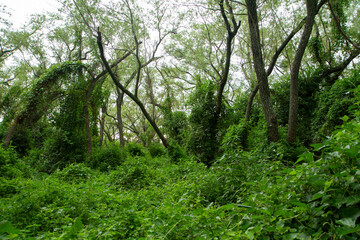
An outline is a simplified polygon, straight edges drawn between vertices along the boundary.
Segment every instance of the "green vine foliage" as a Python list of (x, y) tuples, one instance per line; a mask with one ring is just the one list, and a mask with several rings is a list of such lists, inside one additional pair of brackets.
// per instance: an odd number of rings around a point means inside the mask
[(188, 150), (196, 156), (202, 162), (209, 166), (214, 162), (216, 154), (218, 153), (219, 145), (219, 141), (217, 137), (217, 129), (215, 117), (215, 94), (214, 96), (215, 88), (215, 84), (209, 82), (205, 84), (198, 84), (195, 91), (190, 98), (189, 103), (191, 109), (191, 113), (189, 117), (190, 127), (190, 132), (188, 141), (187, 146)]
[(360, 83), (360, 70), (354, 70), (350, 77), (339, 80), (330, 88), (325, 91), (321, 91), (317, 96), (317, 107), (314, 113), (311, 128), (313, 135), (313, 139), (318, 141), (321, 136), (326, 136), (330, 135), (337, 125), (342, 125), (342, 116), (347, 115), (350, 117), (353, 117), (348, 108), (359, 100), (359, 96), (354, 93), (355, 89)]
[(37, 118), (43, 114), (43, 111), (49, 102), (52, 102), (57, 95), (62, 93), (64, 87), (70, 86), (72, 82), (76, 81), (77, 77), (82, 71), (86, 66), (80, 62), (64, 62), (64, 63), (52, 65), (33, 85), (31, 89), (26, 93), (25, 100), (24, 110), (20, 113), (20, 120), (26, 123), (31, 124), (38, 119)]

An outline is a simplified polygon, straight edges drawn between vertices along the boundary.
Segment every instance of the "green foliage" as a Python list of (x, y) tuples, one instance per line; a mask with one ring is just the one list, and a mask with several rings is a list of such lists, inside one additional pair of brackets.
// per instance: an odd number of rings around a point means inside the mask
[(169, 146), (167, 150), (168, 150), (168, 154), (170, 159), (173, 163), (177, 163), (181, 161), (181, 160), (186, 158), (185, 150), (176, 142), (175, 141), (171, 141)]
[(191, 109), (191, 113), (189, 117), (190, 127), (190, 134), (187, 145), (187, 149), (192, 153), (202, 162), (209, 166), (214, 162), (219, 146), (219, 142), (217, 134), (217, 124), (218, 122), (215, 118), (215, 104), (216, 104), (214, 92), (215, 88), (214, 84), (210, 82), (206, 84), (197, 84), (195, 92), (191, 96), (189, 102)]
[(114, 169), (125, 161), (127, 156), (123, 148), (117, 144), (109, 144), (104, 147), (98, 148), (95, 150), (90, 161), (90, 166), (93, 168), (98, 169), (101, 171), (107, 171), (111, 169)]
[(150, 185), (152, 176), (150, 172), (148, 170), (146, 166), (142, 166), (138, 164), (136, 165), (132, 164), (128, 164), (126, 165), (121, 167), (111, 173), (113, 184), (117, 186), (118, 187), (123, 188), (129, 190), (139, 190)]
[(166, 153), (166, 149), (162, 146), (164, 145), (154, 143), (152, 144), (148, 147), (148, 150), (152, 158), (164, 156)]
[(28, 171), (26, 166), (24, 165), (22, 161), (18, 159), (17, 153), (15, 152), (14, 148), (10, 147), (6, 149), (4, 149), (1, 145), (0, 147), (0, 180), (5, 179), (11, 179), (22, 176), (26, 172)]
[(171, 112), (170, 110), (166, 110), (165, 112), (164, 110), (164, 127), (166, 132), (172, 140), (177, 142), (178, 144), (183, 145), (185, 144), (186, 137), (187, 131), (189, 126), (188, 119), (185, 112), (179, 111)]
[(319, 136), (323, 135), (327, 136), (334, 130), (336, 126), (342, 124), (342, 117), (345, 115), (352, 117), (351, 111), (349, 111), (349, 107), (355, 103), (359, 101), (359, 95), (354, 95), (354, 90), (360, 83), (360, 70), (354, 70), (351, 77), (338, 80), (331, 88), (326, 91), (320, 92), (318, 96), (318, 105), (314, 115), (311, 128), (315, 139), (319, 139)]
[(59, 171), (59, 170), (54, 173), (59, 179), (70, 182), (78, 182), (85, 181), (90, 178), (93, 173), (91, 169), (87, 167), (84, 163), (73, 163), (63, 169), (64, 170)]
[(38, 171), (42, 172), (51, 173), (58, 169), (62, 169), (68, 165), (76, 162), (80, 163), (85, 161), (86, 157), (85, 152), (86, 154), (84, 139), (80, 136), (67, 132), (57, 129), (53, 128), (48, 130), (49, 137), (45, 141), (42, 148), (38, 151), (34, 150), (30, 156), (29, 160)]
[(225, 135), (222, 141), (222, 149), (224, 149), (224, 151), (233, 151), (246, 150), (248, 146), (247, 139), (248, 141), (248, 128), (247, 124), (242, 123), (238, 123), (240, 124), (230, 126)]
[(139, 144), (130, 142), (125, 145), (125, 150), (129, 156), (145, 156), (145, 150), (143, 146)]

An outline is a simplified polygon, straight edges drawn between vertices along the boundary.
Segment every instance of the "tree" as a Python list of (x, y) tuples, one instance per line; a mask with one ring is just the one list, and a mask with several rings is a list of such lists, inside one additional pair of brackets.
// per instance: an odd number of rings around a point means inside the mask
[(278, 125), (277, 118), (274, 112), (271, 100), (269, 84), (268, 82), (262, 51), (258, 20), (257, 12), (257, 8), (256, 1), (250, 0), (246, 0), (246, 5), (248, 12), (248, 21), (250, 33), (251, 41), (251, 46), (253, 57), (253, 62), (258, 82), (261, 102), (266, 121), (267, 123), (269, 140), (275, 142), (279, 140)]
[(290, 83), (290, 96), (289, 111), (288, 130), (288, 134), (287, 138), (289, 142), (296, 142), (296, 135), (298, 116), (298, 110), (299, 102), (298, 104), (299, 84), (298, 80), (300, 68), (302, 59), (309, 40), (318, 10), (317, 0), (306, 0), (307, 15), (303, 32), (300, 41), (298, 48), (297, 48), (295, 56), (293, 60), (292, 65), (290, 76), (291, 76)]

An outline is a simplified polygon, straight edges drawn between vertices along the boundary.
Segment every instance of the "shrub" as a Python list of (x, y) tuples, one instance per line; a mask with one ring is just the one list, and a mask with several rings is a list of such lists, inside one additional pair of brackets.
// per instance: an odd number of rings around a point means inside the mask
[(116, 186), (121, 187), (128, 190), (139, 190), (150, 185), (152, 177), (151, 173), (150, 172), (147, 167), (148, 166), (141, 166), (140, 164), (136, 165), (132, 165), (128, 164), (127, 166), (121, 167), (120, 167), (111, 174), (112, 183)]
[(158, 157), (162, 156), (166, 154), (166, 150), (165, 149), (162, 145), (158, 144), (151, 144), (148, 148), (148, 150), (152, 158)]
[(92, 170), (90, 168), (86, 167), (84, 163), (80, 163), (76, 164), (76, 163), (68, 166), (61, 171), (56, 172), (56, 175), (61, 179), (70, 182), (78, 182), (85, 181), (90, 178), (92, 174)]
[(169, 146), (168, 149), (168, 154), (170, 158), (170, 159), (173, 163), (177, 163), (182, 159), (186, 158), (186, 154), (182, 147), (177, 143), (173, 141), (171, 141)]
[(110, 169), (114, 169), (125, 161), (126, 157), (126, 154), (124, 150), (119, 145), (115, 144), (110, 144), (106, 146), (96, 149), (90, 161), (90, 166), (93, 168), (98, 169), (101, 171), (107, 171)]
[(5, 149), (0, 146), (0, 176), (7, 179), (11, 179), (19, 176), (23, 173), (22, 172), (19, 168), (20, 163), (16, 153), (14, 149), (10, 147), (7, 149)]
[(246, 150), (248, 146), (247, 142), (248, 132), (247, 125), (243, 123), (239, 123), (238, 125), (233, 125), (229, 127), (223, 139), (222, 144), (222, 148), (226, 151), (231, 151)]
[(215, 86), (213, 83), (209, 82), (205, 84), (197, 84), (195, 92), (191, 96), (189, 102), (190, 107), (191, 105), (191, 113), (189, 117), (190, 127), (190, 131), (189, 138), (187, 144), (187, 150), (192, 153), (202, 162), (209, 166), (213, 163), (217, 154), (218, 154), (219, 142), (217, 134), (218, 133), (217, 128), (219, 122), (215, 115), (216, 109)]
[(127, 143), (125, 147), (126, 152), (131, 156), (145, 156), (145, 150), (143, 146), (139, 144), (135, 143), (130, 143), (132, 142), (128, 143)]
[(69, 139), (69, 133), (62, 130), (56, 129), (51, 129), (48, 134), (52, 137), (47, 138), (43, 146), (40, 150), (33, 152), (34, 155), (32, 157), (38, 158), (35, 163), (36, 168), (41, 172), (49, 173), (53, 173), (56, 169), (62, 169), (72, 163), (79, 162), (77, 163), (84, 162), (86, 158), (86, 152), (84, 148), (83, 140), (80, 136), (77, 140), (74, 136), (70, 137), (74, 139)]

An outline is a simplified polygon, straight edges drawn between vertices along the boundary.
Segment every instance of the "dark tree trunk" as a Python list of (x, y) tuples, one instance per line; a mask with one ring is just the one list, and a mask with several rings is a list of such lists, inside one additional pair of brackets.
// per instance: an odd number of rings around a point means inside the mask
[(265, 71), (265, 67), (261, 49), (259, 29), (258, 22), (256, 1), (252, 0), (246, 0), (246, 4), (248, 12), (248, 18), (249, 26), (251, 41), (251, 46), (253, 57), (254, 67), (258, 82), (261, 102), (263, 110), (267, 124), (268, 132), (268, 137), (269, 141), (275, 142), (279, 140), (278, 125), (277, 118), (274, 112), (271, 100), (269, 84), (268, 83), (267, 75)]
[(215, 116), (215, 121), (218, 121), (221, 112), (222, 106), (223, 91), (228, 80), (228, 78), (230, 67), (231, 58), (232, 50), (232, 43), (233, 39), (236, 35), (241, 25), (241, 21), (237, 23), (234, 17), (233, 11), (228, 1), (226, 1), (226, 3), (230, 13), (230, 19), (232, 23), (233, 27), (231, 27), (229, 20), (225, 12), (224, 4), (224, 0), (220, 0), (219, 4), (221, 11), (222, 16), (227, 30), (226, 51), (225, 66), (221, 76), (217, 93), (216, 103)]
[(124, 148), (125, 146), (125, 142), (123, 125), (122, 114), (122, 107), (124, 96), (124, 92), (121, 92), (117, 87), (117, 93), (118, 95), (116, 100), (117, 114), (117, 126), (119, 133), (119, 138), (121, 147)]
[(128, 96), (137, 104), (144, 115), (154, 129), (157, 134), (161, 140), (164, 146), (168, 149), (169, 145), (166, 139), (159, 128), (158, 127), (156, 123), (151, 117), (143, 104), (138, 98), (138, 97), (133, 94), (124, 87), (120, 82), (117, 77), (112, 70), (110, 66), (105, 57), (104, 52), (103, 44), (102, 43), (101, 32), (98, 31), (97, 42), (100, 53), (100, 56), (102, 61), (105, 66), (106, 69), (110, 75), (115, 85)]
[[(272, 58), (268, 68), (266, 72), (267, 76), (269, 76), (274, 68), (277, 60), (281, 53), (285, 48), (292, 38), (301, 30), (305, 23), (306, 19), (305, 17), (292, 31), (287, 37), (277, 50)], [(245, 118), (245, 122), (246, 122), (250, 119), (251, 109), (254, 98), (256, 95), (260, 86), (256, 85), (249, 98), (248, 101)], [(317, 9), (316, 13), (318, 13), (320, 9), (324, 4), (327, 0), (322, 0), (318, 6), (317, 5)]]
[(104, 136), (105, 123), (106, 109), (106, 103), (103, 107), (102, 105), (101, 111), (101, 115), (100, 128), (99, 145), (100, 146), (104, 145), (103, 144)]
[(298, 117), (298, 103), (299, 85), (298, 81), (300, 68), (302, 59), (307, 45), (310, 37), (315, 20), (315, 18), (317, 11), (317, 0), (307, 0), (306, 3), (307, 11), (307, 15), (304, 30), (301, 37), (299, 45), (296, 51), (294, 59), (292, 65), (290, 76), (290, 97), (289, 110), (288, 129), (288, 133), (287, 140), (290, 142), (296, 142), (296, 136)]
[(17, 116), (12, 123), (9, 130), (8, 131), (5, 137), (4, 142), (3, 144), (4, 148), (8, 148), (10, 144), (12, 138), (19, 123), (20, 119), (20, 118), (21, 117)]

